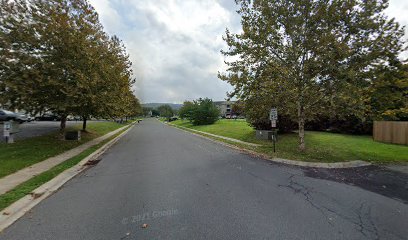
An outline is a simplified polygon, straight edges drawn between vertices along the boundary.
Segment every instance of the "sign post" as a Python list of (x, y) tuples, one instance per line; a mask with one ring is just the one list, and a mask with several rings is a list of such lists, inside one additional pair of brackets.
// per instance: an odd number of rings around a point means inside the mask
[(272, 132), (273, 150), (275, 153), (275, 146), (277, 138), (277, 128), (276, 130), (277, 125), (278, 115), (277, 108), (271, 108), (269, 116), (269, 118), (271, 122)]
[(14, 141), (13, 142), (13, 137), (11, 133), (12, 124), (11, 121), (6, 121), (8, 122), (4, 122), (3, 137), (4, 135), (6, 143), (13, 143)]
[(3, 135), (5, 139), (6, 143), (14, 143), (14, 134), (19, 132), (19, 130), (18, 123), (13, 121), (14, 120), (9, 120), (11, 121), (4, 122), (3, 131)]

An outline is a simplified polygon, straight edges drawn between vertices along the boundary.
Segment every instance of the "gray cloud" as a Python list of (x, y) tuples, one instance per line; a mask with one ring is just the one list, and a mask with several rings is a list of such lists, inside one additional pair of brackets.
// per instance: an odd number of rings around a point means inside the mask
[[(233, 0), (148, 0), (144, 1), (106, 0), (90, 0), (99, 14), (102, 23), (108, 33), (117, 35), (124, 41), (131, 58), (135, 75), (137, 82), (134, 88), (137, 95), (143, 102), (178, 102), (195, 99), (199, 97), (209, 97), (219, 101), (226, 97), (226, 92), (232, 90), (230, 85), (217, 79), (217, 71), (224, 70), (223, 57), (219, 51), (227, 46), (221, 39), (227, 27), (237, 33), (240, 29), (240, 18), (236, 12), (237, 8)], [(408, 24), (408, 3), (403, 0), (391, 0), (387, 14), (395, 18), (403, 25)]]

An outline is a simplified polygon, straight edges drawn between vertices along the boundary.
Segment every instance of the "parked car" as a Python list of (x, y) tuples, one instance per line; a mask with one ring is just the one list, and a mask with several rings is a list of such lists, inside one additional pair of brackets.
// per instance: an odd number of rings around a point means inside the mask
[(58, 116), (53, 114), (49, 114), (47, 113), (45, 114), (44, 114), (40, 116), (35, 117), (35, 120), (38, 121), (59, 121), (62, 119)]
[(18, 113), (16, 113), (16, 118), (15, 120), (21, 123), (26, 122), (28, 122), (28, 118), (26, 114)]
[(22, 112), (18, 112), (20, 113), (15, 113), (20, 116), (21, 116), (22, 119), (24, 119), (24, 121), (29, 122), (33, 121), (34, 119), (30, 114)]
[(34, 121), (35, 120), (33, 116), (29, 114), (27, 116), (28, 122)]
[(82, 117), (78, 116), (68, 115), (67, 117), (67, 121), (81, 121), (82, 119)]
[(175, 121), (179, 119), (176, 117), (171, 117), (169, 120), (169, 122)]
[(25, 115), (12, 112), (7, 110), (1, 109), (0, 110), (0, 121), (7, 121), (12, 120), (16, 121), (20, 123), (27, 121), (27, 117)]

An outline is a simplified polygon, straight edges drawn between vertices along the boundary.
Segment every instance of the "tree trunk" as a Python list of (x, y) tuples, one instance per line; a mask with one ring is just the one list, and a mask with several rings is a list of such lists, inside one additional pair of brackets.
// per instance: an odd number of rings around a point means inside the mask
[(304, 107), (300, 104), (299, 103), (298, 112), (298, 119), (299, 137), (299, 150), (303, 152), (305, 149), (305, 138), (304, 140), (305, 134), (304, 128), (305, 122), (305, 118)]
[(87, 123), (87, 118), (85, 117), (83, 117), (83, 122), (82, 131), (86, 131)]
[(61, 118), (60, 127), (60, 137), (63, 141), (65, 139), (65, 135), (66, 121), (67, 117), (66, 116), (62, 116)]

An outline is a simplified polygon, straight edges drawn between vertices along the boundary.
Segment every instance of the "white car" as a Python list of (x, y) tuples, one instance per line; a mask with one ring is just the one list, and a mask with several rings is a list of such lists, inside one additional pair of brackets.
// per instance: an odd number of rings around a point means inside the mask
[(28, 117), (23, 114), (20, 114), (9, 111), (8, 110), (0, 109), (0, 121), (7, 121), (12, 120), (16, 121), (20, 123), (26, 122), (28, 119), (26, 118)]

